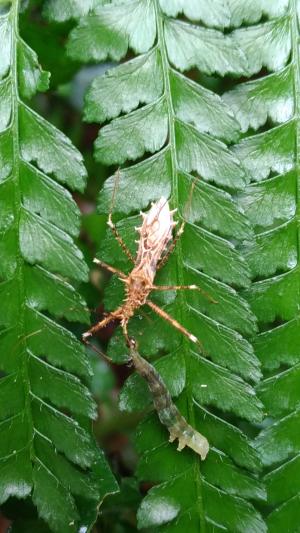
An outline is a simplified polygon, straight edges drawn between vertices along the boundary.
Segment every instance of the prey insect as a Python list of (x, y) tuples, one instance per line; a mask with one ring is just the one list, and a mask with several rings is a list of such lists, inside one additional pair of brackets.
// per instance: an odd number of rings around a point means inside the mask
[(153, 366), (139, 354), (136, 341), (131, 337), (128, 345), (131, 359), (137, 372), (146, 380), (153, 399), (153, 403), (161, 423), (166, 426), (170, 434), (169, 441), (172, 442), (178, 438), (178, 450), (181, 451), (186, 445), (200, 455), (201, 459), (204, 460), (209, 450), (209, 444), (206, 438), (192, 427), (181, 414), (172, 400), (172, 398), (161, 376)]

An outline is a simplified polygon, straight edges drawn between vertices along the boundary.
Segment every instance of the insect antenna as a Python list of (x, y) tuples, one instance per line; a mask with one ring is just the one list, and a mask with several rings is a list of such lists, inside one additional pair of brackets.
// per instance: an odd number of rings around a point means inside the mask
[(194, 190), (196, 185), (196, 181), (200, 178), (196, 177), (194, 177), (190, 188), (188, 199), (184, 206), (183, 213), (183, 217), (186, 221), (187, 220), (191, 207)]
[(112, 213), (114, 209), (115, 205), (116, 195), (119, 184), (120, 178), (120, 168), (118, 168), (115, 173), (114, 178), (114, 184), (111, 202), (109, 213)]
[(114, 186), (113, 190), (112, 199), (109, 211), (108, 219), (107, 223), (110, 228), (123, 251), (124, 253), (133, 264), (135, 261), (130, 251), (125, 243), (112, 219), (112, 215), (115, 203), (116, 195), (117, 190), (120, 178), (120, 169), (118, 168), (115, 174)]

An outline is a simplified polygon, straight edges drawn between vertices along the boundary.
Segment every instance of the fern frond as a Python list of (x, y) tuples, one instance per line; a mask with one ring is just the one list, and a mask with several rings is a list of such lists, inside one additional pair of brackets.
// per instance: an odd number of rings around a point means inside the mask
[[(287, 529), (294, 532), (297, 528), (300, 518), (299, 502), (300, 488), (297, 481), (299, 472), (299, 377), (299, 226), (298, 222), (299, 156), (299, 92), (300, 88), (299, 29), (299, 1), (272, 1), (272, 11), (266, 14), (277, 17), (256, 26), (236, 30), (234, 37), (247, 55), (250, 73), (255, 74), (265, 67), (271, 72), (252, 81), (240, 85), (224, 97), (236, 114), (245, 133), (250, 128), (264, 127), (264, 131), (248, 137), (235, 146), (235, 153), (243, 158), (252, 182), (240, 200), (257, 232), (256, 245), (247, 251), (254, 281), (246, 296), (259, 321), (260, 331), (254, 342), (257, 354), (261, 361), (265, 378), (258, 387), (258, 392), (266, 408), (268, 423), (257, 438), (257, 447), (268, 472), (265, 477), (268, 493), (268, 502), (271, 507), (267, 520), (270, 533)], [(245, 6), (243, 20), (252, 22), (251, 12)], [(260, 7), (264, 11), (265, 2), (259, 1)]]
[[(69, 192), (60, 184), (65, 184), (71, 189), (84, 190), (86, 173), (81, 156), (65, 136), (30, 108), (26, 100), (40, 90), (47, 90), (49, 74), (42, 71), (36, 55), (21, 38), (18, 31), (19, 1), (15, 0), (7, 11), (0, 16), (1, 51), (0, 64), (1, 79), (0, 84), (0, 161), (1, 173), (0, 196), (1, 267), (0, 300), (0, 374), (0, 504), (11, 497), (24, 498), (31, 496), (40, 516), (47, 522), (53, 531), (77, 531), (80, 524), (86, 524), (76, 500), (84, 499), (90, 511), (90, 524), (95, 519), (97, 506), (106, 493), (115, 490), (115, 483), (101, 451), (97, 447), (89, 430), (89, 420), (96, 417), (95, 405), (87, 386), (91, 370), (84, 349), (74, 336), (54, 320), (58, 318), (89, 323), (89, 316), (83, 300), (66, 278), (71, 278), (76, 282), (86, 281), (88, 273), (83, 257), (73, 240), (79, 232), (79, 212)], [(98, 483), (97, 469), (103, 479), (103, 484)]]
[[(231, 14), (223, 2), (194, 2), (192, 10), (183, 1), (133, 0), (94, 9), (71, 33), (68, 49), (73, 58), (88, 62), (109, 59), (117, 61), (124, 58), (130, 48), (138, 56), (120, 65), (94, 81), (87, 95), (85, 115), (88, 121), (109, 121), (101, 130), (95, 145), (95, 158), (106, 164), (123, 164), (127, 161), (142, 160), (120, 170), (119, 186), (115, 200), (115, 210), (122, 215), (118, 228), (129, 248), (134, 252), (138, 210), (147, 208), (150, 201), (165, 195), (187, 221), (185, 232), (170, 260), (158, 277), (162, 284), (197, 284), (219, 301), (217, 305), (210, 304), (201, 294), (168, 293), (155, 298), (168, 312), (201, 340), (206, 356), (198, 352), (169, 325), (152, 315), (133, 319), (130, 326), (143, 354), (151, 358), (174, 396), (179, 396), (178, 405), (188, 422), (208, 438), (212, 449), (204, 464), (199, 465), (199, 457), (188, 451), (179, 454), (168, 442), (168, 435), (155, 416), (148, 417), (138, 428), (137, 445), (141, 458), (137, 477), (157, 484), (145, 497), (138, 514), (138, 527), (153, 527), (160, 531), (201, 531), (212, 526), (237, 531), (265, 531), (264, 522), (249, 500), (264, 499), (264, 491), (253, 473), (259, 470), (258, 456), (246, 435), (234, 424), (238, 417), (251, 422), (259, 422), (262, 418), (261, 405), (248, 381), (255, 382), (260, 378), (259, 365), (246, 336), (255, 332), (255, 321), (248, 306), (234, 289), (249, 286), (249, 275), (246, 264), (232, 242), (252, 238), (249, 226), (228, 192), (244, 188), (248, 178), (238, 159), (228, 149), (224, 141), (231, 142), (238, 137), (239, 127), (221, 98), (180, 73), (195, 66), (205, 74), (247, 73), (247, 61), (230, 36), (217, 29), (228, 26)], [(135, 375), (130, 377), (121, 394), (121, 408), (133, 410), (148, 406), (151, 400), (145, 384)], [(131, 268), (109, 231), (98, 252), (100, 258), (123, 269)], [(122, 298), (122, 284), (114, 279), (106, 291), (105, 306), (110, 311)], [(108, 212), (115, 180), (112, 176), (106, 182), (99, 198), (99, 210)], [(114, 361), (123, 356), (125, 348), (122, 339), (115, 335), (108, 350)], [(170, 18), (182, 12), (186, 16), (214, 27), (209, 28)], [(190, 191), (194, 178), (192, 173), (198, 174), (194, 194), (190, 203)]]

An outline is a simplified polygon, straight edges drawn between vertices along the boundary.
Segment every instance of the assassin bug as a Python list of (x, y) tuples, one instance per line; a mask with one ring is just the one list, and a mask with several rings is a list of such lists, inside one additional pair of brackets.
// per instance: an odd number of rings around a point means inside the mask
[[(172, 231), (177, 223), (173, 219), (173, 215), (178, 209), (171, 210), (167, 199), (163, 197), (153, 204), (148, 213), (140, 213), (142, 217), (142, 225), (136, 229), (140, 236), (136, 258), (134, 258), (124, 242), (112, 220), (112, 215), (110, 210), (108, 224), (114, 234), (122, 249), (134, 266), (132, 270), (128, 275), (112, 266), (96, 258), (94, 259), (95, 263), (114, 274), (118, 275), (119, 279), (125, 284), (125, 297), (123, 304), (83, 334), (83, 342), (113, 321), (119, 321), (122, 327), (125, 338), (128, 344), (128, 321), (141, 306), (147, 305), (157, 314), (170, 323), (191, 341), (201, 346), (201, 342), (180, 323), (149, 299), (149, 295), (152, 291), (197, 290), (204, 293), (210, 300), (214, 302), (204, 291), (195, 285), (169, 286), (158, 286), (153, 283), (157, 272), (168, 260), (184, 230), (185, 222), (182, 222), (174, 239), (172, 240)], [(170, 241), (172, 241), (165, 255), (165, 250)]]

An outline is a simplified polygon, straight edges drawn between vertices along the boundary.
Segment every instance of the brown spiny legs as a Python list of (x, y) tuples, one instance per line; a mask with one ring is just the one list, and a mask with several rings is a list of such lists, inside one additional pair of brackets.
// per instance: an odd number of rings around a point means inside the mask
[(167, 313), (153, 302), (147, 299), (146, 303), (153, 311), (167, 321), (175, 328), (178, 330), (190, 340), (195, 343), (200, 345), (202, 350), (202, 345), (195, 335), (192, 334), (183, 326), (176, 320)]
[(127, 278), (126, 274), (112, 266), (96, 258), (94, 258), (93, 261), (94, 263), (103, 268), (114, 274), (117, 274), (120, 278), (125, 279)]

